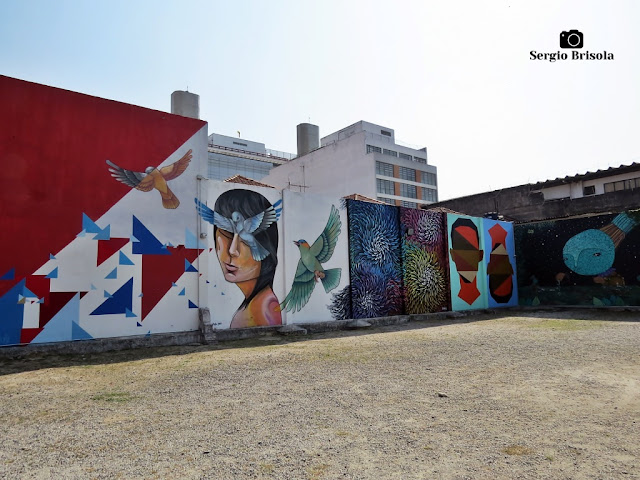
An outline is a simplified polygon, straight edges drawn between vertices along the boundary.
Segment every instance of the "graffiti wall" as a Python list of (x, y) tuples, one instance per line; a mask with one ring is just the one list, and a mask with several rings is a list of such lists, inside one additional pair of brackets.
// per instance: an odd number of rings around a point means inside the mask
[(485, 250), (484, 259), (486, 274), (486, 283), (488, 294), (488, 306), (492, 308), (518, 305), (518, 290), (517, 285), (514, 230), (512, 223), (482, 218), (484, 246)]
[(636, 210), (621, 213), (517, 225), (515, 231), (517, 250), (520, 303), (524, 305), (640, 305), (640, 211)]
[[(2, 233), (0, 243), (0, 346), (197, 330), (199, 307), (209, 307), (215, 329), (267, 326), (512, 305), (517, 301), (513, 231), (510, 224), (386, 205), (206, 180), (207, 130), (205, 122), (0, 76), (0, 159), (7, 168), (0, 179)], [(613, 218), (585, 220), (568, 234), (563, 226), (548, 233), (549, 225), (526, 229), (526, 247), (544, 253), (556, 237), (565, 270), (530, 260), (520, 268), (523, 281), (530, 279), (529, 303), (551, 301), (538, 292), (546, 286), (587, 286), (600, 292), (606, 288), (616, 292), (594, 296), (593, 302), (636, 302), (638, 281), (636, 216), (631, 213)], [(608, 241), (609, 248), (596, 251), (597, 261), (584, 256), (594, 244)], [(557, 270), (549, 281), (548, 269)]]
[(284, 255), (283, 236), (283, 202), (279, 191), (269, 188), (245, 187), (231, 183), (207, 181), (202, 198), (196, 198), (195, 206), (201, 218), (203, 232), (207, 234), (209, 250), (213, 253), (209, 257), (205, 281), (212, 323), (215, 328), (239, 328), (280, 325), (284, 324), (279, 303), (284, 299), (284, 291), (282, 259)]
[(484, 253), (482, 219), (451, 214), (447, 214), (448, 241), (450, 261), (449, 265), (450, 269), (451, 301), (453, 310), (463, 310), (487, 308), (488, 304), (486, 285), (486, 269), (484, 259)]
[(48, 342), (197, 329), (198, 282), (197, 277), (198, 251), (195, 244), (197, 219), (190, 200), (206, 161), (206, 126), (204, 122), (0, 76), (0, 160), (7, 170), (0, 180), (0, 200), (3, 204), (0, 267), (0, 345)]
[(400, 218), (402, 238), (403, 284), (405, 313), (414, 314), (436, 312), (450, 309), (449, 268), (445, 229), (445, 213), (406, 208), (400, 208)]
[(345, 319), (350, 318), (349, 284), (348, 229), (346, 205), (337, 198), (283, 191), (285, 233), (284, 238), (284, 252), (285, 296), (282, 302), (283, 315), (286, 315), (286, 323), (310, 322)]
[(387, 205), (347, 200), (349, 224), (349, 246), (352, 314), (353, 318), (368, 318), (395, 315), (404, 313), (402, 284), (402, 262), (401, 235), (399, 219), (399, 208)]

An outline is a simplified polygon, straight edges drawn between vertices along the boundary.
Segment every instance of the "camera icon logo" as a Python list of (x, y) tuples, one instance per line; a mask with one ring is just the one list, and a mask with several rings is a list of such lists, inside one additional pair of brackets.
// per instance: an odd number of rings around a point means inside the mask
[(578, 49), (583, 47), (583, 33), (577, 30), (571, 30), (569, 31), (564, 31), (560, 33), (560, 48), (573, 48)]

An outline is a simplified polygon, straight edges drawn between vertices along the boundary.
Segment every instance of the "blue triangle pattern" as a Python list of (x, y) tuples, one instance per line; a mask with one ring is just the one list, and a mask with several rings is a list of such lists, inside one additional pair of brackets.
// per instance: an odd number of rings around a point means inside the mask
[(22, 293), (25, 297), (33, 297), (37, 298), (37, 295), (32, 292), (25, 286)]
[(186, 292), (186, 287), (182, 289), (178, 295), (180, 296), (184, 296)]
[(110, 225), (107, 225), (107, 227), (99, 232), (96, 236), (93, 237), (94, 240), (108, 240), (111, 238), (110, 235)]
[(72, 339), (75, 340), (86, 340), (94, 338), (75, 322), (73, 322), (72, 325)]
[(119, 253), (119, 264), (122, 265), (135, 265), (133, 261), (126, 256), (121, 250)]
[(198, 271), (185, 257), (185, 272), (198, 272)]
[(191, 308), (198, 308), (197, 305), (190, 300), (188, 302), (188, 307)]
[(107, 279), (116, 279), (117, 277), (117, 267), (116, 267), (104, 278)]
[(2, 320), (0, 323), (0, 344), (5, 345), (11, 345), (20, 343), (20, 339), (23, 320), (24, 305), (16, 302), (17, 295), (24, 289), (26, 281), (24, 279), (19, 282), (4, 295), (0, 299), (0, 317)]
[(92, 233), (97, 234), (101, 232), (100, 226), (99, 228), (90, 217), (84, 213), (83, 212), (82, 224), (83, 232), (88, 233)]
[(80, 295), (78, 292), (45, 326), (43, 330), (35, 337), (31, 343), (44, 343), (66, 341), (73, 340), (73, 324), (79, 322), (79, 315)]
[(90, 315), (121, 314), (125, 314), (127, 309), (132, 310), (133, 277), (131, 278), (110, 297), (91, 313)]
[(135, 254), (151, 254), (170, 255), (171, 253), (140, 221), (137, 217), (133, 216), (133, 234), (138, 240), (138, 242), (134, 242), (132, 246), (132, 252)]
[(0, 277), (0, 280), (13, 280), (15, 277), (15, 268), (12, 268)]
[(133, 317), (137, 317), (137, 315), (131, 311), (131, 310), (127, 308), (125, 312), (126, 317), (133, 318)]
[(58, 267), (55, 268), (55, 269), (45, 276), (45, 278), (49, 279), (53, 279), (58, 278)]

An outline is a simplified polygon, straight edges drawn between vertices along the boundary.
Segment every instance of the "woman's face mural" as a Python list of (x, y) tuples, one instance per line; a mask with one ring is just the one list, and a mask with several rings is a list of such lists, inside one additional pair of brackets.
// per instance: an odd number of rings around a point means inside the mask
[(217, 255), (225, 280), (231, 283), (239, 283), (257, 279), (259, 277), (261, 268), (261, 262), (254, 260), (249, 246), (241, 240), (238, 234), (234, 234), (221, 229), (216, 229), (216, 233), (215, 242)]
[(282, 323), (280, 308), (278, 299), (273, 291), (273, 283), (277, 265), (278, 231), (277, 223), (281, 213), (281, 199), (272, 205), (264, 196), (254, 190), (234, 189), (222, 193), (217, 199), (213, 210), (196, 198), (196, 208), (202, 218), (213, 225), (216, 254), (225, 280), (236, 285), (244, 295), (244, 300), (234, 315), (230, 324), (231, 328), (277, 325)]

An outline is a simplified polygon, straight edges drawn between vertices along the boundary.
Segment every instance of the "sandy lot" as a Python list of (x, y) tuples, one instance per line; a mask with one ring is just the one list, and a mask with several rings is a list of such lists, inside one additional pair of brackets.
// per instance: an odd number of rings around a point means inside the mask
[(580, 311), (539, 313), (532, 316), (478, 316), (448, 324), (420, 322), (365, 331), (324, 334), (295, 340), (273, 337), (215, 347), (190, 347), (151, 349), (76, 357), (53, 356), (0, 362), (0, 413), (1, 417), (0, 478), (154, 478), (403, 479), (426, 478), (459, 479), (529, 478), (533, 479), (640, 478), (640, 313)]

